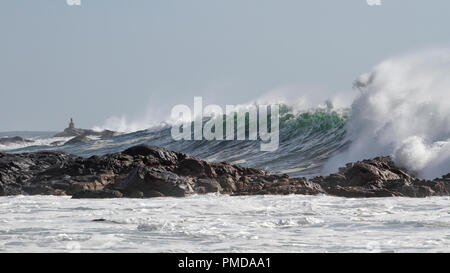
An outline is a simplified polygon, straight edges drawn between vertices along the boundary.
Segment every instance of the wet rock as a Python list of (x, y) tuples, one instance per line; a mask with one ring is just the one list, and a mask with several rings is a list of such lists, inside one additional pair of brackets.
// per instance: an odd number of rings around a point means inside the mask
[(148, 198), (159, 197), (163, 197), (166, 196), (162, 193), (158, 191), (154, 190), (150, 190), (145, 193), (145, 194), (142, 192), (137, 192), (137, 198)]
[(71, 195), (75, 198), (116, 198), (121, 197), (138, 198), (161, 197), (165, 196), (182, 197), (188, 194), (216, 192), (235, 195), (278, 194), (305, 194), (309, 195), (326, 194), (347, 197), (380, 197), (399, 196), (418, 197), (450, 195), (450, 174), (431, 181), (416, 178), (405, 170), (397, 167), (389, 157), (380, 157), (348, 164), (336, 173), (325, 177), (321, 176), (310, 179), (302, 178), (292, 178), (286, 175), (275, 174), (262, 170), (244, 167), (224, 162), (218, 163), (209, 163), (200, 159), (161, 148), (144, 145), (137, 145), (119, 153), (83, 158), (65, 153), (44, 151), (33, 153), (14, 154), (0, 153), (0, 195), (34, 194), (47, 195)]
[(204, 191), (207, 193), (214, 192), (222, 192), (222, 188), (220, 184), (220, 183), (215, 180), (209, 179), (198, 179), (197, 181), (197, 185), (201, 186), (199, 187), (204, 187)]
[(399, 193), (395, 194), (395, 193), (385, 189), (373, 189), (362, 187), (345, 187), (338, 185), (337, 186), (332, 188), (328, 188), (327, 191), (328, 194), (342, 197), (355, 198), (365, 198), (380, 197), (384, 197), (403, 196)]
[(147, 156), (151, 155), (158, 152), (152, 147), (147, 145), (146, 145), (138, 145), (129, 148), (122, 152), (124, 154), (132, 156), (138, 156), (136, 155)]
[(50, 145), (55, 146), (65, 145), (63, 144), (66, 142), (62, 141), (53, 141), (55, 142), (51, 142)]
[(13, 144), (28, 143), (32, 143), (35, 141), (31, 140), (30, 140), (17, 136), (13, 137), (8, 137), (0, 138), (0, 144), (3, 145)]
[(175, 166), (178, 162), (178, 155), (163, 148), (150, 146), (146, 145), (138, 145), (127, 149), (122, 153), (133, 157), (140, 156), (144, 157), (146, 165), (164, 165)]
[[(104, 130), (96, 134), (93, 135), (99, 135), (100, 137), (104, 139), (106, 138), (110, 138), (116, 135), (117, 135), (117, 133), (113, 131), (109, 130)], [(89, 135), (89, 133), (86, 134)]]
[(183, 175), (187, 175), (200, 176), (205, 175), (205, 168), (203, 163), (200, 159), (194, 158), (184, 158), (179, 164), (178, 168), (178, 172)]
[(63, 145), (70, 145), (80, 143), (85, 143), (91, 141), (91, 139), (84, 135), (79, 135), (81, 136), (77, 136), (64, 143)]
[(187, 180), (171, 172), (151, 167), (142, 166), (134, 169), (124, 180), (119, 187), (121, 191), (125, 192), (127, 196), (133, 195), (136, 192), (142, 192), (145, 197), (149, 197), (160, 196), (154, 192), (160, 193), (165, 196), (184, 197), (188, 189)]
[(354, 164), (343, 173), (346, 179), (344, 185), (347, 186), (362, 186), (368, 183), (376, 181), (382, 181), (399, 179), (400, 177), (396, 174), (385, 168), (380, 168), (371, 164), (362, 162), (357, 162), (359, 163)]
[(103, 198), (120, 198), (124, 195), (120, 192), (121, 191), (104, 189), (105, 190), (83, 190), (74, 194), (72, 198), (76, 199)]
[(44, 184), (40, 185), (36, 185), (32, 184), (32, 185), (25, 186), (23, 187), (23, 191), (27, 193), (29, 195), (49, 195), (62, 196), (67, 194), (64, 190), (54, 188), (50, 185), (46, 185)]
[(53, 136), (56, 137), (68, 137), (89, 136), (99, 136), (102, 138), (109, 138), (115, 136), (117, 133), (113, 131), (107, 130), (99, 131), (101, 132), (88, 129), (75, 128), (75, 125), (72, 119), (71, 119), (68, 127), (62, 132), (55, 135)]
[(223, 175), (218, 178), (218, 180), (223, 190), (223, 192), (230, 193), (235, 192), (237, 189), (233, 177), (229, 175)]
[(437, 179), (432, 181), (418, 179), (409, 174), (406, 170), (396, 167), (394, 163), (390, 157), (378, 157), (373, 159), (365, 160), (354, 163), (347, 164), (345, 168), (340, 168), (339, 173), (324, 177), (314, 177), (311, 181), (321, 185), (326, 193), (333, 195), (345, 197), (389, 197), (394, 196), (421, 197), (441, 195), (450, 195), (449, 191), (450, 181), (441, 180)]

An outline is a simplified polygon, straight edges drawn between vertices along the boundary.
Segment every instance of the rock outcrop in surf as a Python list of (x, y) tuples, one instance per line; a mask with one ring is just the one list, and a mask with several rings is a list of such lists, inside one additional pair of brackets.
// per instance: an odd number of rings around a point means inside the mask
[(139, 198), (160, 197), (164, 196), (181, 197), (195, 193), (200, 194), (216, 192), (235, 195), (294, 194), (316, 195), (321, 194), (349, 197), (388, 197), (393, 196), (418, 197), (450, 195), (450, 174), (432, 181), (419, 179), (397, 167), (389, 157), (381, 157), (348, 164), (337, 173), (324, 177), (316, 177), (309, 180), (305, 178), (294, 178), (281, 174), (276, 174), (263, 170), (243, 167), (225, 162), (217, 163), (210, 163), (182, 153), (173, 152), (162, 148), (143, 145), (137, 145), (119, 153), (84, 158), (61, 152), (42, 151), (33, 153), (14, 154), (0, 153), (0, 195), (70, 195), (74, 198), (118, 198), (122, 197)]
[(26, 139), (19, 136), (14, 136), (16, 137), (8, 137), (0, 138), (0, 145), (18, 144), (23, 143), (32, 143), (35, 141), (27, 139)]
[(100, 132), (88, 129), (86, 129), (76, 128), (72, 118), (71, 117), (69, 124), (69, 126), (62, 132), (55, 135), (53, 136), (56, 137), (75, 137), (98, 136), (102, 138), (108, 138), (113, 136), (117, 133), (116, 132), (108, 130), (104, 130)]
[(340, 168), (338, 173), (330, 175), (326, 177), (316, 177), (310, 180), (320, 185), (327, 194), (346, 197), (392, 197), (396, 196), (411, 197), (445, 196), (450, 195), (450, 174), (431, 180), (420, 179), (411, 174), (406, 170), (396, 166), (391, 157), (377, 157), (377, 158), (365, 160), (347, 164), (346, 167)]

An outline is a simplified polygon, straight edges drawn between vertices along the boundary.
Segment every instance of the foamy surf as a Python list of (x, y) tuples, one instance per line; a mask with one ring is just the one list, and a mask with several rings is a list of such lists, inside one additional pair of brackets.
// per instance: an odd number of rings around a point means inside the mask
[(327, 165), (327, 169), (330, 173), (343, 163), (383, 155), (392, 155), (397, 164), (415, 173), (422, 178), (429, 178), (439, 177), (449, 172), (450, 162), (450, 80), (448, 76), (450, 72), (450, 49), (434, 49), (390, 58), (380, 63), (369, 73), (364, 74), (355, 82), (355, 86), (360, 89), (361, 93), (353, 102), (347, 127), (347, 135), (352, 143), (347, 151), (332, 159)]
[(349, 199), (326, 196), (248, 196), (234, 197), (213, 194), (192, 196), (181, 199), (172, 198), (134, 199), (79, 200), (52, 196), (28, 196), (0, 197), (0, 214), (4, 216), (0, 221), (0, 251), (19, 252), (25, 249), (29, 252), (450, 252), (450, 237), (448, 230), (450, 223), (449, 197), (438, 197), (419, 199), (401, 198)]

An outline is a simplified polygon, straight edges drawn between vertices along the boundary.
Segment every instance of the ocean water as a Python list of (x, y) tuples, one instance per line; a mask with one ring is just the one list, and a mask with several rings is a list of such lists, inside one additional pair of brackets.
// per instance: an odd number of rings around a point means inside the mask
[(26, 196), (0, 197), (0, 252), (280, 252), (450, 252), (450, 197), (438, 197), (418, 199), (399, 198), (351, 199), (326, 196), (305, 196), (299, 195), (277, 196), (231, 196), (211, 194), (207, 195), (196, 195), (183, 198), (76, 200), (68, 197), (42, 196)]
[[(69, 197), (37, 196), (0, 197), (0, 252), (90, 252), (97, 251), (128, 252), (450, 252), (450, 197), (438, 197), (418, 199), (402, 198), (349, 199), (326, 196), (257, 196), (195, 195), (180, 199), (172, 198), (93, 200), (73, 200)], [(54, 138), (52, 132), (18, 132), (0, 133), (0, 137), (16, 135), (35, 140), (35, 143), (19, 143), (0, 146), (0, 152), (16, 153), (46, 150), (69, 152), (84, 157), (119, 152), (137, 144), (149, 144), (196, 156), (208, 161), (224, 161), (296, 176), (308, 177), (332, 173), (349, 162), (379, 156), (392, 156), (396, 164), (415, 172), (419, 177), (432, 179), (450, 173), (450, 99), (448, 89), (450, 85), (450, 50), (433, 50), (415, 54), (407, 54), (383, 61), (371, 71), (358, 78), (354, 85), (362, 92), (348, 108), (336, 109), (331, 105), (305, 110), (286, 105), (280, 106), (280, 146), (276, 152), (261, 152), (258, 141), (173, 141), (168, 124), (140, 131), (123, 133), (108, 139), (93, 138), (91, 142), (69, 145), (53, 144), (70, 140)]]
[(280, 134), (280, 141), (279, 148), (274, 152), (261, 152), (259, 141), (176, 141), (172, 138), (170, 125), (163, 125), (140, 131), (120, 134), (111, 138), (105, 139), (93, 138), (91, 142), (68, 145), (52, 144), (56, 141), (65, 142), (71, 138), (56, 138), (51, 136), (56, 133), (44, 132), (18, 132), (0, 133), (0, 137), (11, 136), (19, 136), (36, 141), (32, 143), (21, 143), (5, 145), (0, 145), (0, 152), (17, 153), (38, 151), (43, 150), (62, 151), (85, 157), (120, 152), (134, 145), (143, 144), (164, 147), (170, 150), (189, 154), (213, 162), (227, 161), (236, 164), (269, 170), (274, 172), (285, 173), (291, 176), (309, 176), (319, 175), (326, 160), (343, 149), (348, 145), (348, 141), (345, 137), (345, 127), (348, 109), (333, 109), (319, 108), (297, 113), (295, 108), (285, 105), (281, 106)]

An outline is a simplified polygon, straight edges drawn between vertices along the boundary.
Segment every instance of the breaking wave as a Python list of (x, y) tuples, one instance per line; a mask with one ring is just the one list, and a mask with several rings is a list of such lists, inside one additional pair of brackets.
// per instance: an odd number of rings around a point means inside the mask
[[(288, 174), (292, 176), (309, 176), (327, 174), (335, 171), (346, 163), (377, 156), (391, 155), (397, 164), (424, 178), (434, 178), (448, 173), (450, 164), (450, 76), (450, 50), (442, 49), (435, 49), (416, 53), (412, 53), (388, 59), (375, 66), (371, 72), (362, 75), (355, 81), (354, 86), (361, 91), (349, 108), (342, 107), (337, 108), (329, 101), (324, 105), (306, 110), (287, 104), (280, 104), (280, 142), (278, 150), (274, 152), (262, 152), (258, 141), (174, 141), (171, 136), (169, 122), (149, 129), (126, 133), (107, 139), (95, 139), (89, 142), (52, 147), (47, 140), (38, 140), (39, 144), (21, 148), (11, 147), (7, 151), (12, 152), (47, 150), (61, 150), (83, 156), (99, 155), (121, 151), (133, 145), (144, 144), (164, 147), (168, 149), (189, 154), (211, 161), (226, 161), (250, 167), (255, 167)], [(115, 124), (120, 127), (129, 128), (127, 122), (122, 121)]]
[(388, 59), (375, 66), (372, 71), (359, 77), (354, 86), (362, 92), (352, 104), (351, 111), (347, 126), (347, 134), (352, 143), (348, 150), (334, 157), (327, 163), (326, 168), (330, 173), (343, 163), (381, 155), (392, 155), (396, 163), (424, 178), (434, 178), (449, 173), (450, 163), (450, 50), (444, 49), (434, 49), (416, 53), (412, 53)]
[[(176, 141), (172, 138), (170, 125), (166, 124), (148, 129), (126, 134), (122, 134), (108, 139), (95, 139), (89, 142), (58, 146), (44, 145), (29, 146), (19, 149), (9, 150), (9, 152), (19, 152), (44, 150), (61, 150), (85, 157), (117, 152), (138, 144), (146, 144), (163, 147), (171, 150), (185, 153), (211, 161), (227, 161), (249, 167), (256, 167), (274, 171), (286, 173), (293, 176), (307, 176), (319, 174), (324, 163), (328, 158), (347, 144), (345, 140), (345, 125), (348, 113), (348, 109), (339, 110), (328, 107), (323, 107), (301, 112), (293, 106), (281, 105), (280, 110), (280, 142), (278, 150), (274, 152), (261, 152), (260, 147), (260, 142), (247, 140), (239, 141), (194, 141), (186, 140)], [(39, 143), (48, 143), (44, 141)]]

